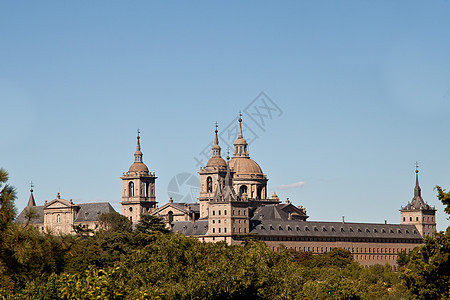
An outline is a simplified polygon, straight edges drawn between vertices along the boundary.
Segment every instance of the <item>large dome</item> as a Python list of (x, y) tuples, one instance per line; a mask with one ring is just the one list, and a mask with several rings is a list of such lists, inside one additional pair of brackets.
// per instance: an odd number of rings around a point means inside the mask
[(247, 157), (233, 157), (229, 162), (230, 168), (237, 174), (258, 174), (263, 175), (262, 169), (260, 167), (256, 162), (251, 159)]

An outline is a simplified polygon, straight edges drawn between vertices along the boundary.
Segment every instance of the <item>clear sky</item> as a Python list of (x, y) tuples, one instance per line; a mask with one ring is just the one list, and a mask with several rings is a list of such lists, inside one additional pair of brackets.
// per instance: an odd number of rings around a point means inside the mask
[[(269, 194), (276, 192), (284, 202), (288, 196), (294, 204), (306, 206), (310, 220), (339, 221), (344, 216), (347, 221), (400, 223), (399, 208), (413, 197), (415, 161), (419, 161), (420, 179), (424, 200), (438, 209), (438, 230), (450, 225), (433, 189), (436, 184), (450, 189), (450, 1), (318, 1), (0, 1), (0, 91), (1, 129), (0, 165), (10, 173), (10, 183), (17, 188), (19, 212), (26, 205), (32, 180), (38, 205), (55, 198), (57, 192), (77, 203), (107, 200), (120, 212), (121, 175), (133, 162), (137, 128), (141, 129), (141, 143), (145, 163), (157, 176), (157, 200), (163, 204), (183, 173), (197, 175), (199, 167), (195, 159), (213, 139), (214, 123), (219, 122), (222, 152), (226, 157), (225, 130), (242, 110), (246, 137), (255, 137), (249, 147), (250, 156), (258, 162), (269, 179)], [(263, 91), (271, 100), (264, 100), (277, 110), (265, 110), (260, 98), (252, 102)], [(189, 194), (193, 189), (188, 185), (181, 185), (179, 194)], [(255, 114), (257, 110), (264, 115), (264, 126)]]

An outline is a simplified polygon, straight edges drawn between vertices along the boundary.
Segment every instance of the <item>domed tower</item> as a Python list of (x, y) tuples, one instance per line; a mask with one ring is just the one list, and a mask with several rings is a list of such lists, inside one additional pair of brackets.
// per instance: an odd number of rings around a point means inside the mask
[(415, 225), (420, 234), (424, 237), (426, 235), (430, 235), (436, 232), (436, 223), (435, 214), (436, 210), (435, 207), (431, 207), (429, 204), (425, 203), (421, 195), (421, 189), (419, 185), (418, 172), (419, 172), (416, 165), (416, 181), (414, 191), (414, 196), (412, 200), (405, 207), (401, 207), (400, 211), (401, 213), (401, 224), (411, 224)]
[(143, 162), (143, 153), (141, 152), (139, 130), (138, 130), (136, 151), (134, 155), (135, 159), (134, 162), (126, 173), (124, 172), (122, 177), (121, 177), (123, 185), (122, 203), (122, 214), (135, 223), (140, 220), (141, 215), (151, 213), (156, 208), (155, 183), (156, 178), (155, 173), (151, 173), (148, 168)]
[(219, 182), (225, 177), (226, 173), (227, 165), (225, 161), (221, 156), (221, 148), (219, 145), (217, 123), (216, 125), (214, 143), (212, 150), (212, 156), (207, 163), (206, 167), (201, 167), (199, 172), (200, 178), (200, 195), (199, 199), (200, 205), (200, 218), (208, 216), (208, 208), (209, 202), (213, 197), (216, 191)]
[(244, 199), (248, 199), (254, 201), (258, 201), (267, 199), (267, 182), (268, 180), (266, 175), (264, 175), (259, 165), (254, 160), (250, 159), (247, 148), (248, 145), (242, 134), (242, 115), (240, 115), (239, 122), (239, 131), (238, 136), (234, 144), (234, 153), (229, 163), (231, 170), (234, 173), (233, 178), (233, 186), (237, 194)]

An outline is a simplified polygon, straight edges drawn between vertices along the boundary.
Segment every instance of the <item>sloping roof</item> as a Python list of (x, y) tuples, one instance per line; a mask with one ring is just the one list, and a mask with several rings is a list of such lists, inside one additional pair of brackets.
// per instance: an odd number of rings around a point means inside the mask
[(380, 238), (423, 239), (414, 225), (390, 224), (354, 223), (305, 221), (288, 221), (276, 219), (264, 219), (262, 220), (250, 220), (251, 226), (250, 233), (254, 233), (263, 236), (286, 236), (309, 237), (330, 237), (353, 238)]
[(198, 213), (200, 212), (200, 205), (197, 203), (178, 203), (170, 202), (165, 204), (151, 213), (152, 215), (156, 215), (161, 211), (170, 206), (181, 211), (185, 213), (191, 212)]
[(281, 209), (285, 206), (277, 205), (266, 205), (257, 208), (254, 213), (252, 220), (277, 220), (288, 221), (288, 214), (284, 211)]
[(401, 207), (401, 211), (410, 210), (431, 210), (435, 211), (436, 209), (431, 207), (429, 204), (425, 203), (421, 195), (421, 189), (419, 183), (418, 174), (418, 170), (416, 170), (416, 182), (414, 190), (414, 196), (412, 200), (404, 207)]
[(14, 221), (15, 223), (22, 224), (26, 224), (26, 210), (30, 208), (36, 211), (38, 218), (36, 219), (32, 219), (30, 223), (31, 224), (43, 224), (44, 222), (44, 214), (43, 212), (44, 206), (31, 206), (33, 207), (27, 206), (21, 212), (16, 218)]
[[(79, 209), (76, 217), (74, 222), (82, 222), (97, 221), (99, 214), (106, 213), (115, 212), (114, 208), (107, 202), (103, 202), (101, 203), (88, 203), (78, 204)], [(29, 223), (34, 224), (44, 224), (44, 206), (35, 206), (31, 207), (27, 206), (22, 211), (17, 217), (14, 222), (20, 224), (26, 224), (26, 215), (27, 209), (31, 208), (35, 210), (39, 217), (36, 219), (34, 219)]]
[(176, 233), (180, 233), (189, 236), (202, 235), (206, 235), (208, 231), (208, 220), (198, 220), (194, 222), (190, 221), (175, 221), (171, 224), (173, 224), (172, 231)]
[(77, 205), (80, 207), (74, 222), (83, 222), (96, 221), (98, 220), (98, 216), (103, 213), (108, 213), (115, 212), (114, 208), (107, 202), (103, 202), (99, 203), (85, 203)]

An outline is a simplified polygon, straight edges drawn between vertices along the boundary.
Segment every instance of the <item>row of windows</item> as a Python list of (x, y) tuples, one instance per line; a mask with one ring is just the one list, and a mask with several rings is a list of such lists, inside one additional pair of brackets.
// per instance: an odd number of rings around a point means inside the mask
[[(235, 230), (237, 229), (233, 227), (233, 233), (246, 233), (246, 228), (240, 229), (242, 228), (238, 228), (238, 230)], [(222, 231), (221, 227), (217, 228), (217, 233), (221, 233)], [(227, 229), (225, 226), (223, 229), (223, 233), (227, 233)], [(216, 233), (216, 228), (213, 227), (212, 229), (212, 233)]]
[[(241, 215), (241, 210), (239, 209), (237, 210), (232, 210), (232, 215), (236, 215), (236, 211), (237, 211), (237, 215)], [(222, 211), (221, 210), (217, 210), (217, 215), (221, 215)], [(243, 208), (242, 212), (245, 217), (246, 214), (246, 210), (244, 209)], [(227, 215), (227, 210), (223, 210), (223, 215)], [(216, 215), (216, 211), (214, 210), (212, 210), (212, 215)]]
[[(321, 230), (316, 226), (314, 226), (313, 229), (316, 232), (322, 231), (323, 232), (336, 232), (336, 230), (332, 225), (329, 230), (326, 226), (322, 226)], [(311, 231), (310, 227), (306, 226), (305, 225), (304, 229), (307, 233)], [(289, 225), (287, 225), (286, 228), (287, 231), (293, 231), (293, 228)], [(282, 225), (278, 225), (277, 229), (280, 230), (285, 230), (285, 229)], [(295, 227), (296, 231), (302, 231), (301, 227), (298, 225)], [(269, 230), (275, 230), (275, 226), (274, 226), (270, 224), (269, 226)], [(371, 233), (371, 230), (369, 228), (365, 228), (365, 232), (367, 233)], [(381, 233), (387, 233), (387, 229), (381, 228)], [(398, 228), (396, 233), (403, 234), (402, 230)], [(260, 227), (261, 230), (266, 230), (266, 226), (262, 225)], [(378, 229), (377, 228), (373, 228), (373, 233), (378, 233)], [(346, 230), (342, 227), (340, 227), (340, 232), (346, 232)], [(357, 232), (361, 233), (364, 231), (360, 228), (357, 228)], [(350, 232), (354, 232), (353, 228), (351, 227), (347, 230)], [(393, 228), (389, 229), (389, 233), (394, 233), (394, 232)], [(410, 233), (408, 229), (406, 229), (404, 233), (409, 234)], [(418, 234), (416, 230), (413, 230), (414, 234)]]
[[(207, 180), (207, 192), (212, 194), (213, 190), (212, 178), (208, 177)], [(242, 194), (247, 193), (247, 187), (246, 185), (242, 185), (239, 189), (239, 194), (242, 198)], [(257, 189), (257, 198), (260, 199), (261, 197), (262, 192), (262, 188), (260, 185)], [(252, 197), (253, 195), (253, 190), (252, 192)]]
[[(216, 228), (213, 227), (212, 229), (212, 233), (216, 233)], [(225, 228), (227, 227), (223, 228), (223, 232), (226, 233), (227, 232), (227, 228)], [(218, 233), (221, 233), (221, 228), (219, 227), (218, 229)]]
[(409, 239), (380, 239), (358, 238), (347, 238), (339, 237), (333, 238), (323, 237), (283, 237), (261, 236), (257, 239), (268, 241), (308, 241), (331, 242), (346, 242), (377, 243), (408, 243), (419, 244), (423, 241), (420, 239), (415, 240)]
[[(246, 219), (244, 219), (242, 220), (243, 222), (241, 223), (245, 224), (246, 224)], [(216, 222), (216, 220), (212, 219), (212, 223), (215, 224)], [(217, 223), (219, 223), (220, 225), (221, 221), (220, 218), (219, 220), (218, 218)], [(232, 219), (232, 222), (235, 223), (236, 223), (236, 219)], [(239, 219), (237, 220), (240, 225), (241, 221), (241, 219)], [(226, 219), (225, 220), (224, 218), (223, 223), (226, 223)]]
[[(426, 221), (424, 216), (423, 218), (423, 222), (428, 221), (430, 221), (430, 217), (426, 217)], [(406, 221), (406, 217), (403, 217), (403, 221)], [(409, 221), (412, 221), (412, 217), (409, 217)], [(416, 221), (419, 221), (419, 217), (416, 217)], [(431, 221), (434, 221), (434, 217), (431, 217)]]
[[(150, 183), (146, 182), (144, 184), (144, 190), (141, 190), (141, 193), (144, 194), (145, 197), (148, 197), (153, 194), (153, 189), (150, 189)], [(134, 197), (135, 195), (134, 182), (130, 181), (129, 183), (128, 190), (128, 196), (130, 197)]]
[[(409, 252), (413, 251), (410, 249), (404, 248), (385, 248), (385, 253), (391, 253), (390, 255), (378, 255), (380, 254), (375, 255), (371, 255), (363, 254), (365, 255), (354, 254), (353, 249), (354, 248), (346, 247), (342, 247), (342, 249), (348, 250), (352, 249), (351, 254), (352, 252), (357, 260), (359, 256), (359, 258), (362, 259), (372, 259), (370, 258), (375, 259), (381, 259), (378, 257), (390, 257), (394, 256), (402, 251)], [(337, 247), (290, 247), (288, 248), (297, 251), (320, 253), (328, 252)], [(279, 247), (277, 247), (275, 251), (279, 251)], [(378, 253), (376, 252), (375, 252), (375, 248), (373, 248), (374, 253)], [(272, 249), (275, 250), (275, 246), (273, 246)], [(383, 250), (381, 247), (381, 252), (382, 254)], [(370, 252), (370, 247), (369, 249), (369, 254)], [(360, 248), (361, 250), (362, 252), (362, 248)], [(358, 253), (358, 251), (355, 252)], [(391, 250), (392, 249), (392, 253)]]

